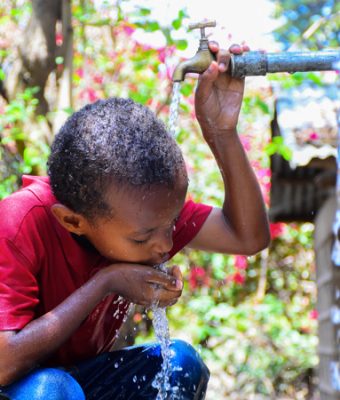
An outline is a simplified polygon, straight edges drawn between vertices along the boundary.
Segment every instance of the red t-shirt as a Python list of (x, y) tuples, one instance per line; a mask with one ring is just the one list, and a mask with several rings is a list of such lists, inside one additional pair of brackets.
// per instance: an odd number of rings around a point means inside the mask
[[(57, 201), (51, 192), (48, 177), (23, 176), (23, 188), (0, 202), (0, 330), (20, 330), (28, 323), (53, 309), (103, 267), (109, 265), (109, 261), (98, 253), (76, 241), (68, 231), (60, 225), (49, 209)], [(129, 307), (129, 302), (115, 295), (110, 295), (103, 299), (67, 341), (49, 358), (48, 362), (61, 365), (68, 365), (95, 355), (110, 349)], [(173, 256), (194, 238), (211, 211), (212, 207), (187, 201), (182, 210), (173, 235), (174, 245), (169, 255)]]

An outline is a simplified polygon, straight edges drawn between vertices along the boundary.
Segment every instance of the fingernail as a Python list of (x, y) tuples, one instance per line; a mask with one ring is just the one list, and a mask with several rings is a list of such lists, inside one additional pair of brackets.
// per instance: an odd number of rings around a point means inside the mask
[(226, 71), (227, 67), (225, 63), (220, 63), (219, 66), (219, 70), (222, 72)]

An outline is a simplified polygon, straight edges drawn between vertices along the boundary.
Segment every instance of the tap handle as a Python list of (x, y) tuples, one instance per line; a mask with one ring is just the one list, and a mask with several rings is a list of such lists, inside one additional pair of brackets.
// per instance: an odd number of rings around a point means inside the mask
[(214, 20), (210, 20), (212, 21), (204, 21), (196, 23), (190, 24), (189, 27), (190, 30), (196, 29), (200, 29), (201, 31), (201, 39), (205, 39), (206, 38), (205, 33), (205, 28), (210, 27), (215, 27), (216, 25), (216, 21)]

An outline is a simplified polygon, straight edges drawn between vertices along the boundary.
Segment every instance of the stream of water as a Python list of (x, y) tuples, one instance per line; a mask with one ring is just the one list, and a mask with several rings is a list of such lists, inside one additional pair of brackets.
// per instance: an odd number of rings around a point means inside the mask
[(174, 137), (175, 137), (176, 133), (178, 114), (179, 105), (180, 99), (180, 82), (175, 82), (173, 85), (172, 100), (170, 106), (169, 122), (168, 125), (170, 134)]

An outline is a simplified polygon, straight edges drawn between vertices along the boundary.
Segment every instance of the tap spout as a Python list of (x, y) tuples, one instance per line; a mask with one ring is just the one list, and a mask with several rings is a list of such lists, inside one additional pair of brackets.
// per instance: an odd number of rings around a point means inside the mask
[(208, 68), (210, 64), (214, 59), (214, 55), (207, 49), (205, 50), (198, 50), (194, 57), (190, 59), (184, 61), (177, 65), (173, 74), (173, 82), (180, 82), (184, 80), (186, 73), (197, 73), (201, 74)]

